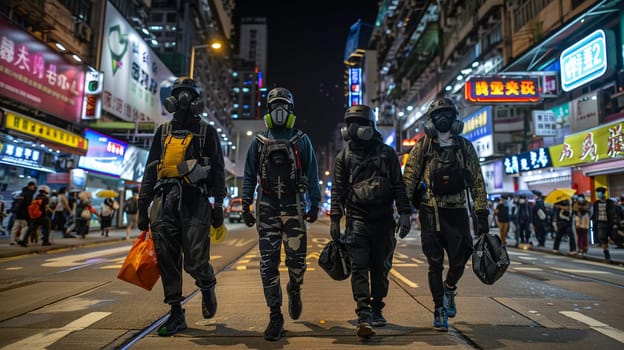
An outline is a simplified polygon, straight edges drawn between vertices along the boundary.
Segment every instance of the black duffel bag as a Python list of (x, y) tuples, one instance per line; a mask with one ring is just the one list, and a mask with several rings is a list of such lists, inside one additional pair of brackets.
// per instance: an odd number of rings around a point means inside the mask
[(346, 252), (346, 248), (342, 243), (332, 240), (324, 247), (319, 257), (319, 264), (324, 271), (333, 279), (339, 281), (347, 279), (351, 273), (351, 265), (350, 260)]
[(481, 234), (474, 245), (472, 256), (472, 268), (477, 277), (485, 284), (491, 285), (503, 276), (504, 273), (510, 264), (510, 259), (506, 248), (502, 243), (498, 235)]

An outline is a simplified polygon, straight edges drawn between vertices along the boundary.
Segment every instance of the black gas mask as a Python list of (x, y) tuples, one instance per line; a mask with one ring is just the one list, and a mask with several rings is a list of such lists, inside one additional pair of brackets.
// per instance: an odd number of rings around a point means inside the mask
[(359, 141), (369, 141), (373, 139), (375, 131), (373, 126), (367, 124), (361, 125), (356, 122), (351, 122), (345, 127), (341, 128), (341, 135), (345, 141), (352, 140), (356, 142)]
[(445, 133), (450, 131), (453, 123), (456, 119), (456, 113), (452, 110), (448, 109), (446, 110), (441, 110), (437, 111), (431, 115), (432, 121), (436, 129), (440, 132)]
[(203, 102), (197, 95), (193, 90), (187, 89), (178, 89), (169, 97), (164, 100), (164, 106), (167, 111), (171, 113), (180, 112), (185, 112), (194, 115), (201, 113), (204, 109)]

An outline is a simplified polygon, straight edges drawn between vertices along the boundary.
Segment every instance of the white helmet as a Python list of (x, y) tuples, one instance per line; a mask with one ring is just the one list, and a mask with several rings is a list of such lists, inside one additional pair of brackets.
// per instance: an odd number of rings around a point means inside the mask
[(45, 185), (39, 185), (38, 190), (38, 192), (46, 192), (44, 193), (48, 194), (50, 193), (50, 189), (49, 186)]

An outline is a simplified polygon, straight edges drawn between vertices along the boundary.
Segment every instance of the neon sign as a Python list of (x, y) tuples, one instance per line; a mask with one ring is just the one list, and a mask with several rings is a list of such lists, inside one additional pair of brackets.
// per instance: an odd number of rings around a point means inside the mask
[(361, 80), (361, 68), (349, 68), (349, 106), (359, 105), (362, 103)]
[(606, 35), (603, 30), (597, 30), (566, 49), (560, 54), (561, 79), (562, 89), (567, 92), (587, 83), (604, 75), (607, 70), (607, 54)]
[(529, 77), (513, 78), (515, 77), (495, 77), (471, 76), (465, 83), (464, 91), (466, 100), (477, 103), (528, 103), (537, 102), (541, 100), (539, 83), (537, 78)]
[(514, 155), (510, 157), (505, 157), (504, 162), (504, 168), (505, 174), (509, 175), (518, 173), (551, 167), (552, 166), (552, 162), (548, 148), (539, 148), (539, 149)]

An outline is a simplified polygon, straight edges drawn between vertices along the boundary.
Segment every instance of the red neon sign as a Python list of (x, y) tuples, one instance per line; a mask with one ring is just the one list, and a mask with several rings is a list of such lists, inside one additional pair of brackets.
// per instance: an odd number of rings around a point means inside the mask
[(472, 76), (465, 82), (464, 91), (466, 100), (477, 103), (526, 103), (539, 102), (541, 99), (541, 89), (536, 78), (531, 78), (527, 77), (521, 78), (484, 77)]

